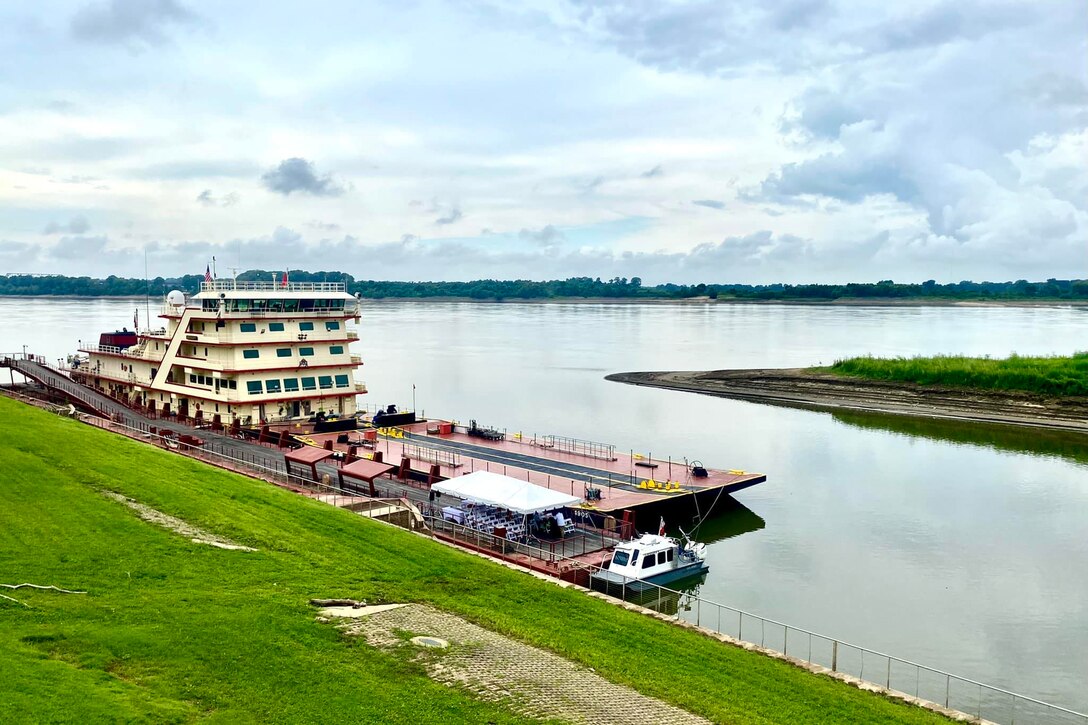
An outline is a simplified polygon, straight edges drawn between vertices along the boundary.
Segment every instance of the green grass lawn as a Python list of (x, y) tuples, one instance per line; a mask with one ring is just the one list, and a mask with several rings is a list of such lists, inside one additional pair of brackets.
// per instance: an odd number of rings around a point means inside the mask
[[(522, 720), (500, 706), (476, 701), (459, 691), (433, 683), (418, 665), (341, 635), (333, 626), (316, 622), (310, 597), (354, 597), (375, 601), (431, 603), (491, 629), (595, 668), (599, 674), (723, 723), (806, 722), (939, 722), (943, 718), (675, 627), (300, 496), (0, 398), (0, 582), (50, 584), (89, 591), (87, 596), (4, 590), (32, 607), (0, 601), (0, 704), (6, 722), (111, 721), (502, 723)], [(204, 547), (139, 519), (130, 509), (98, 493), (113, 490), (260, 551), (251, 553)]]
[(1088, 353), (1082, 352), (1069, 357), (1054, 356), (1028, 357), (1013, 355), (1006, 359), (980, 358), (957, 356), (878, 358), (866, 356), (839, 360), (829, 367), (812, 368), (816, 371), (873, 379), (996, 390), (1021, 391), (1046, 395), (1069, 396), (1088, 396)]

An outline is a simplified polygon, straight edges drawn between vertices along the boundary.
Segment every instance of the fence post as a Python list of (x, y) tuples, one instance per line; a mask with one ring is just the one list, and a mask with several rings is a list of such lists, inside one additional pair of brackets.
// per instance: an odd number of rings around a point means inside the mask
[(950, 675), (946, 675), (946, 695), (944, 705), (947, 709), (949, 707), (950, 691)]
[[(832, 671), (835, 672), (837, 671), (838, 642), (833, 639), (832, 665)], [(946, 704), (947, 707), (947, 701)]]

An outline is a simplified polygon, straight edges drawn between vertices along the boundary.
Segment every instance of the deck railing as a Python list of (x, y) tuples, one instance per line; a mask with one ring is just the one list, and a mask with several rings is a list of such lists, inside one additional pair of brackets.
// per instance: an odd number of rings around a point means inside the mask
[(428, 448), (413, 444), (405, 443), (403, 447), (403, 454), (412, 460), (431, 463), (436, 463), (449, 468), (459, 468), (462, 464), (458, 452)]
[(231, 279), (217, 279), (210, 281), (201, 282), (201, 291), (278, 291), (331, 292), (346, 292), (346, 284), (337, 282), (295, 282), (289, 281), (285, 284), (278, 281), (243, 281)]
[(541, 440), (540, 445), (558, 451), (608, 461), (617, 461), (614, 445), (554, 435), (546, 435)]
[[(639, 593), (638, 602), (644, 606), (665, 602), (684, 601), (671, 616), (719, 634), (762, 647), (818, 669), (839, 673), (983, 719), (1004, 724), (1029, 723), (1041, 725), (1088, 725), (1087, 714), (866, 647), (666, 587), (649, 585), (648, 593)], [(180, 452), (226, 467), (319, 493), (320, 497), (336, 506), (360, 498), (362, 494), (345, 492), (339, 488), (288, 474), (283, 465), (263, 455), (225, 452), (213, 438), (202, 447), (191, 447)], [(423, 516), (433, 526), (460, 533), (462, 540), (480, 550), (486, 549), (504, 558), (519, 553), (537, 558), (549, 565), (560, 579), (577, 583), (602, 568), (529, 544), (518, 545), (487, 533), (444, 521), (430, 509)], [(148, 425), (130, 426), (95, 416), (82, 416), (86, 423), (139, 438), (152, 439)], [(9, 365), (22, 359), (49, 366), (41, 356), (0, 353), (0, 363)], [(632, 597), (628, 579), (604, 593), (626, 601)], [(387, 491), (378, 490), (378, 498), (390, 498)]]

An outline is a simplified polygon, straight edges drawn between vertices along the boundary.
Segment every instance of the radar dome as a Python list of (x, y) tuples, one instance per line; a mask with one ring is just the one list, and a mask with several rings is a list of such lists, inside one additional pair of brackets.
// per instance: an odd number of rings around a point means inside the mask
[(176, 307), (180, 307), (185, 305), (185, 294), (179, 290), (173, 290), (167, 294), (167, 303)]

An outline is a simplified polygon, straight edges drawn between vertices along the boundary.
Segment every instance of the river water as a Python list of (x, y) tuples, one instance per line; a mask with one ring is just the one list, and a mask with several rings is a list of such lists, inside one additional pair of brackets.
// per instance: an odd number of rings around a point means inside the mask
[[(736, 495), (741, 505), (702, 527), (712, 571), (698, 593), (709, 599), (1075, 709), (1088, 707), (1088, 437), (996, 426), (927, 421), (876, 415), (820, 413), (605, 382), (604, 375), (616, 371), (807, 366), (851, 355), (1070, 353), (1088, 347), (1088, 313), (1069, 308), (941, 307), (820, 307), (777, 305), (515, 304), (380, 301), (365, 303), (356, 353), (363, 354), (369, 403), (411, 405), (428, 414), (530, 433), (559, 434), (609, 443), (656, 457), (699, 459), (707, 466), (765, 472), (769, 481)], [(28, 349), (56, 360), (103, 331), (131, 324), (135, 300), (0, 299), (0, 351)]]

